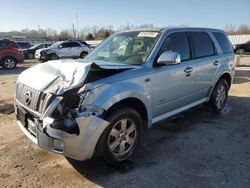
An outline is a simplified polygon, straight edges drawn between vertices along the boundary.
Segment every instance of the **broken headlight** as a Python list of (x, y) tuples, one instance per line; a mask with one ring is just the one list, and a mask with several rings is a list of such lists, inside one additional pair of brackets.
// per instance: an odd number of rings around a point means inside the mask
[(84, 104), (84, 100), (87, 94), (89, 94), (89, 92), (91, 92), (88, 86), (88, 84), (84, 85), (81, 89), (80, 88), (78, 92), (80, 95), (81, 101), (80, 101), (78, 109), (80, 113), (85, 112), (83, 113), (88, 113), (90, 115), (100, 116), (102, 114), (104, 110), (98, 106), (93, 105), (89, 104)]

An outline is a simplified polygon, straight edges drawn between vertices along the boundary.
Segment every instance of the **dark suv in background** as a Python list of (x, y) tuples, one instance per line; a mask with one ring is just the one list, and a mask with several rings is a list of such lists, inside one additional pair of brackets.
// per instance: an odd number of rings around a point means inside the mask
[(0, 65), (7, 69), (12, 69), (16, 67), (16, 64), (24, 61), (24, 58), (21, 50), (17, 44), (13, 41), (7, 40), (0, 40)]
[(43, 48), (47, 48), (53, 44), (51, 43), (39, 43), (41, 44), (37, 44), (33, 46), (28, 49), (24, 49), (23, 52), (23, 56), (24, 54), (25, 59), (33, 59), (35, 58), (35, 54), (36, 50), (43, 49)]
[(28, 49), (33, 46), (28, 42), (16, 42), (18, 46), (22, 49)]
[(233, 45), (234, 52), (239, 55), (246, 54), (244, 53), (250, 52), (250, 41), (248, 41), (248, 42), (240, 44), (237, 44)]

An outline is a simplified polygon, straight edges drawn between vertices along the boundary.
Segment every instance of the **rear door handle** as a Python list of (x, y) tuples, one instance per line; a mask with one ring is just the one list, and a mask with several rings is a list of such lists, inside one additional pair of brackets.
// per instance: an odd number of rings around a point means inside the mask
[(213, 64), (215, 66), (217, 66), (221, 63), (219, 61), (215, 61)]
[(183, 71), (188, 74), (192, 72), (193, 70), (193, 68), (192, 67), (188, 67)]

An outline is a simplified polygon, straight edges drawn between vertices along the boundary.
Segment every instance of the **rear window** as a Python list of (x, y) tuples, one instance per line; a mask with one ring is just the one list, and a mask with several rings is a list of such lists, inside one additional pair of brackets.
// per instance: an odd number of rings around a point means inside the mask
[(0, 40), (0, 48), (4, 48), (8, 46), (9, 46), (10, 42), (11, 41), (5, 40)]
[(232, 53), (233, 51), (232, 47), (229, 41), (225, 35), (225, 34), (217, 32), (214, 32), (213, 34), (218, 42), (224, 54), (225, 53)]
[(194, 47), (194, 54), (195, 58), (199, 58), (204, 57), (215, 55), (215, 52), (214, 45), (209, 35), (205, 32), (190, 32), (191, 36)]

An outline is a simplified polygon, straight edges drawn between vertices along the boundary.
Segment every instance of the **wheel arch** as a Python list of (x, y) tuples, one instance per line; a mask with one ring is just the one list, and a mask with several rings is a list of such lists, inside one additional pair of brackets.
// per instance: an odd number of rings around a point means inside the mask
[(221, 75), (216, 83), (218, 83), (219, 80), (224, 79), (227, 81), (228, 87), (230, 89), (232, 83), (232, 79), (231, 75), (227, 72), (226, 72)]
[(16, 57), (15, 57), (11, 55), (7, 55), (3, 57), (0, 62), (3, 63), (3, 61), (7, 58), (13, 58), (17, 63), (17, 61)]
[(115, 103), (106, 110), (104, 114), (104, 118), (105, 118), (110, 114), (116, 110), (121, 108), (124, 107), (130, 107), (136, 110), (139, 114), (143, 122), (143, 129), (146, 129), (148, 126), (149, 117), (148, 112), (146, 106), (140, 99), (132, 97), (128, 98), (126, 98), (119, 101)]
[(221, 74), (216, 81), (216, 83), (215, 81), (213, 85), (209, 90), (208, 95), (207, 95), (209, 98), (210, 99), (216, 85), (221, 79), (225, 79), (228, 85), (228, 90), (229, 90), (232, 84), (232, 77), (230, 73), (229, 72), (225, 72)]
[(4, 67), (4, 61), (6, 58), (10, 58), (14, 59), (14, 60), (17, 65), (18, 60), (17, 62), (17, 58), (11, 55), (7, 55), (3, 57), (0, 61), (0, 65)]

